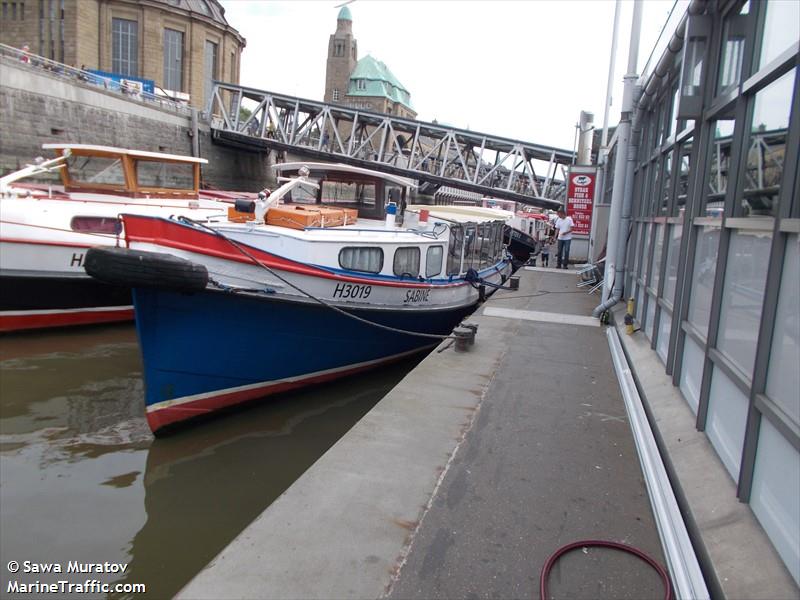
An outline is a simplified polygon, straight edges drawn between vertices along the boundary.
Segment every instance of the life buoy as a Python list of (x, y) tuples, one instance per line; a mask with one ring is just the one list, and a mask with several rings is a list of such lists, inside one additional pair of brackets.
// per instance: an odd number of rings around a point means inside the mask
[(84, 263), (84, 268), (89, 275), (106, 283), (134, 288), (139, 287), (158, 288), (172, 291), (187, 292), (200, 291), (206, 288), (208, 281), (208, 273), (205, 266), (168, 254), (151, 252), (118, 247), (95, 247), (88, 250)]

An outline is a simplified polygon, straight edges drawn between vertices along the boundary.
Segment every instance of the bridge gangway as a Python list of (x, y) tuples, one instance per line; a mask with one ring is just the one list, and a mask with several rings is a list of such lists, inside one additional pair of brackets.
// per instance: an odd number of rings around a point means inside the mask
[(213, 138), (219, 143), (256, 150), (273, 149), (328, 162), (338, 162), (417, 179), (422, 193), (432, 193), (442, 185), (479, 193), (485, 196), (512, 200), (537, 207), (554, 209), (564, 204), (566, 192), (567, 168), (575, 159), (572, 151), (457, 128), (433, 122), (426, 122), (311, 100), (215, 81), (205, 115), (210, 120)]

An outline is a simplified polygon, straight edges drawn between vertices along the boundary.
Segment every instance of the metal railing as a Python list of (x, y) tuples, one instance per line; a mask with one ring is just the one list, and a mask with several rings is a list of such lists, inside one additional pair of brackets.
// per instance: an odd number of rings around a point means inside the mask
[(0, 59), (9, 64), (16, 64), (26, 68), (30, 68), (73, 84), (84, 85), (122, 96), (129, 100), (171, 111), (186, 116), (191, 116), (192, 109), (188, 104), (166, 98), (162, 96), (128, 87), (113, 79), (88, 71), (77, 68), (16, 48), (0, 43)]

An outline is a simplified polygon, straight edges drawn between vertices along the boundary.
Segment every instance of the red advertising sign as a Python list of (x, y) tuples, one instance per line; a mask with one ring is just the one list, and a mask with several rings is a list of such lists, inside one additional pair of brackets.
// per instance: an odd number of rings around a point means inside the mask
[(592, 215), (595, 192), (596, 170), (592, 168), (579, 169), (574, 167), (569, 174), (567, 194), (567, 214), (572, 217), (574, 224), (573, 233), (579, 235), (590, 235)]

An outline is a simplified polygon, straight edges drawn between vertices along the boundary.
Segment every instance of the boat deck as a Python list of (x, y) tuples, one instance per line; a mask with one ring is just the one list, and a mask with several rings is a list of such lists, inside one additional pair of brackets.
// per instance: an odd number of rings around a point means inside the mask
[[(178, 597), (189, 598), (528, 598), (537, 596), (539, 572), (547, 557), (563, 545), (585, 539), (606, 539), (633, 545), (665, 563), (603, 328), (587, 317), (598, 298), (575, 288), (575, 271), (522, 271), (519, 291), (499, 291), (470, 319), (479, 326), (476, 342), (469, 352), (434, 351), (180, 592)], [(631, 556), (604, 549), (572, 552), (560, 560), (549, 580), (553, 597), (663, 597), (662, 585), (654, 570)]]

